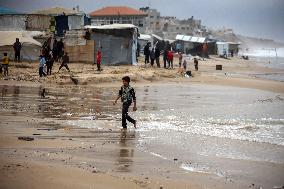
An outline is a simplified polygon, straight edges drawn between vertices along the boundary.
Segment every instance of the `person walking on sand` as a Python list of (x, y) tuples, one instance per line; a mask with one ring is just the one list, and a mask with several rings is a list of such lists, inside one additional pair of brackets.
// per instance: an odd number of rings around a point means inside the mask
[(194, 58), (194, 63), (195, 71), (198, 71), (198, 62), (197, 58)]
[(67, 64), (69, 63), (69, 57), (67, 52), (65, 52), (64, 57), (63, 55), (61, 66), (59, 68), (58, 73), (62, 67), (65, 67), (68, 71), (69, 73), (70, 71), (70, 70)]
[(101, 66), (102, 52), (101, 53), (102, 47), (100, 47), (97, 53), (96, 60), (97, 66), (97, 70), (100, 71), (101, 71)]
[(20, 53), (22, 46), (20, 42), (19, 43), (19, 38), (16, 38), (16, 42), (13, 44), (13, 48), (15, 53), (15, 62), (18, 61), (16, 62), (20, 62)]
[(8, 71), (9, 57), (8, 58), (7, 53), (4, 53), (4, 56), (2, 61), (2, 65), (4, 77), (7, 77), (8, 75)]
[(130, 77), (128, 76), (126, 76), (122, 78), (122, 80), (123, 84), (116, 99), (113, 104), (114, 105), (116, 104), (118, 99), (121, 98), (122, 106), (122, 125), (123, 129), (127, 129), (127, 124), (126, 120), (134, 124), (135, 129), (137, 121), (132, 118), (128, 115), (128, 110), (131, 104), (132, 104), (132, 99), (134, 104), (133, 109), (133, 111), (137, 111), (136, 102), (135, 90), (129, 85), (130, 81)]

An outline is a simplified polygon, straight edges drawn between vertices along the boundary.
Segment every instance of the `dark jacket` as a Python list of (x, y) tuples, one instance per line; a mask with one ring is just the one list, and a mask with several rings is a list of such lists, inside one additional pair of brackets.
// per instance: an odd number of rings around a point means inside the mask
[(119, 96), (121, 97), (121, 101), (124, 103), (128, 103), (131, 104), (132, 102), (132, 98), (134, 102), (136, 101), (135, 90), (129, 85), (126, 87), (123, 85), (119, 91)]

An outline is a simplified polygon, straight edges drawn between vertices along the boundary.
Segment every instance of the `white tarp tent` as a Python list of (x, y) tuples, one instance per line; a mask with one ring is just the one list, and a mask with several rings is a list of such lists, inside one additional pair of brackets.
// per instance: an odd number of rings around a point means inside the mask
[(0, 44), (0, 53), (1, 51), (0, 57), (2, 57), (4, 52), (7, 52), (9, 57), (14, 60), (14, 54), (13, 45), (16, 40), (16, 38), (18, 38), (22, 45), (21, 55), (21, 59), (24, 60), (30, 60), (28, 61), (34, 60), (38, 60), (39, 54), (40, 56), (41, 43), (32, 38), (34, 36), (42, 34), (42, 32), (21, 31), (20, 31), (0, 31), (0, 39), (1, 37)]

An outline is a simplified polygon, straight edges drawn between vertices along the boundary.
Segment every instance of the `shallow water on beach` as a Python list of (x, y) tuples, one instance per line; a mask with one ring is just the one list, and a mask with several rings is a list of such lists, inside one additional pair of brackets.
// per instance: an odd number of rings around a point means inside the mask
[[(170, 161), (175, 160), (181, 169), (187, 172), (192, 172), (210, 174), (225, 178), (254, 177), (248, 164), (254, 162), (261, 165), (258, 169), (254, 167), (254, 171), (260, 171), (271, 165), (275, 166), (284, 164), (284, 95), (251, 89), (205, 85), (177, 85), (146, 86), (136, 88), (138, 104), (138, 111), (129, 113), (139, 121), (135, 139), (137, 148), (159, 158)], [(46, 98), (41, 97), (42, 88), (14, 87), (0, 86), (1, 95), (0, 100), (0, 114), (5, 115), (24, 116), (46, 118), (59, 121), (65, 125), (102, 130), (120, 130), (120, 105), (113, 106), (112, 101), (116, 96), (118, 88), (87, 88), (73, 87), (58, 89), (46, 89)], [(132, 124), (128, 124), (128, 129), (133, 130)]]

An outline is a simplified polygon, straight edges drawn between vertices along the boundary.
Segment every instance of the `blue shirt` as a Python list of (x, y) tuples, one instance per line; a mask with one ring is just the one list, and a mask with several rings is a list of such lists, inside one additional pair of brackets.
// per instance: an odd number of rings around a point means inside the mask
[(40, 68), (45, 66), (46, 62), (45, 58), (43, 56), (40, 60), (39, 65)]

